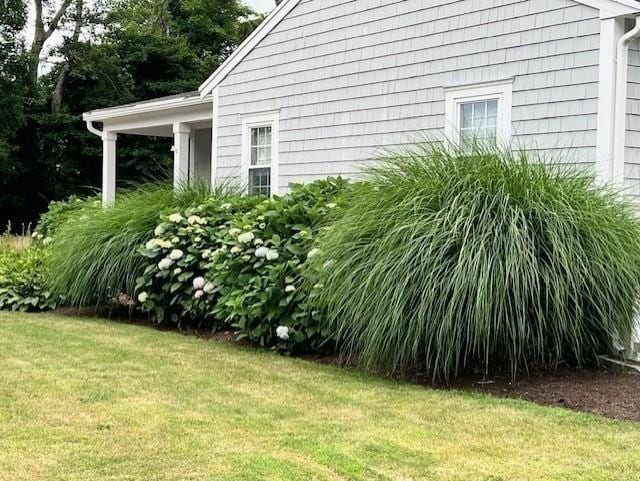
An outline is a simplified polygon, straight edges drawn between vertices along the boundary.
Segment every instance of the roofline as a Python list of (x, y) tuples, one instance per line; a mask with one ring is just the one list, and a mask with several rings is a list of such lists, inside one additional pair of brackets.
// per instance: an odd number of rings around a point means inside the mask
[(185, 96), (180, 97), (162, 98), (154, 100), (102, 109), (87, 112), (83, 113), (83, 121), (100, 121), (130, 115), (155, 112), (173, 108), (187, 107), (202, 104), (210, 99), (205, 96), (200, 95), (196, 96)]
[(214, 88), (266, 37), (286, 16), (296, 6), (300, 3), (300, 0), (283, 0), (267, 17), (242, 43), (226, 60), (199, 88), (201, 98), (211, 93)]

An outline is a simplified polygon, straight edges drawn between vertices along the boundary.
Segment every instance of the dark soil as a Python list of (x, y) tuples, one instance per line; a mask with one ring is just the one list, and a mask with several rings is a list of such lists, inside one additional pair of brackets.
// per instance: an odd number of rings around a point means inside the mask
[(532, 374), (527, 377), (519, 377), (513, 384), (508, 376), (502, 377), (464, 376), (451, 383), (448, 388), (487, 393), (495, 396), (522, 399), (548, 406), (563, 407), (578, 411), (587, 412), (616, 419), (640, 421), (640, 373), (634, 370), (626, 370), (615, 368), (572, 369), (563, 368), (558, 371)]

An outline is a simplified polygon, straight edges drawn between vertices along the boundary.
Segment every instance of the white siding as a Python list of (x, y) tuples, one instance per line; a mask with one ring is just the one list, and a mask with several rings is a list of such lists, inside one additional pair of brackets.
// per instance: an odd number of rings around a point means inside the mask
[(629, 55), (629, 70), (627, 100), (627, 124), (625, 158), (625, 192), (633, 199), (640, 202), (640, 40), (635, 40), (630, 44)]
[(567, 0), (401, 0), (304, 0), (242, 61), (220, 85), (218, 175), (223, 178), (239, 175), (242, 118), (277, 109), (280, 113), (280, 184), (283, 190), (293, 181), (305, 181), (332, 175), (355, 176), (379, 148), (407, 144), (423, 136), (441, 137), (444, 126), (444, 87), (513, 78), (513, 133), (515, 142), (550, 152), (571, 148), (570, 162), (592, 164), (595, 158), (598, 70), (599, 22), (597, 10)]

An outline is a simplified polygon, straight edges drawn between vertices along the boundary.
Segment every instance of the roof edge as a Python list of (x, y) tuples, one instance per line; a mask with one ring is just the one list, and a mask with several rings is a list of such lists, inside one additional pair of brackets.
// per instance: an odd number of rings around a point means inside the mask
[(264, 21), (260, 24), (207, 80), (199, 87), (200, 96), (203, 97), (207, 95), (249, 54), (288, 14), (294, 8), (299, 4), (301, 0), (284, 0), (270, 13)]
[(83, 121), (100, 121), (129, 115), (154, 112), (174, 108), (186, 107), (201, 104), (206, 100), (205, 96), (197, 95), (189, 95), (191, 92), (181, 95), (177, 95), (165, 97), (144, 101), (85, 112), (83, 114)]

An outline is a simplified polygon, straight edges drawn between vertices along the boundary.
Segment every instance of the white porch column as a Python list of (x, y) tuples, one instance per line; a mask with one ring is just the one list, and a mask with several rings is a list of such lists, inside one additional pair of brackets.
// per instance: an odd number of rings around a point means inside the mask
[(189, 164), (190, 157), (189, 150), (191, 129), (189, 125), (182, 123), (173, 123), (174, 143), (173, 149), (174, 155), (174, 188), (189, 182)]
[(116, 151), (117, 133), (112, 131), (102, 131), (103, 151), (102, 191), (102, 200), (103, 206), (111, 205), (115, 202), (116, 179)]

